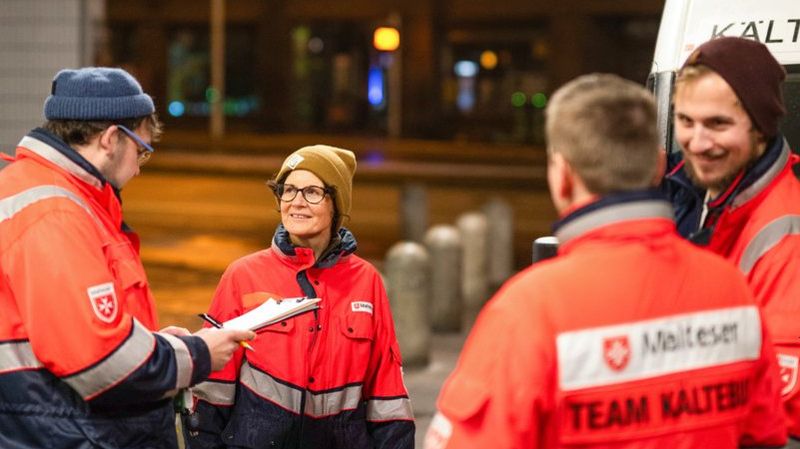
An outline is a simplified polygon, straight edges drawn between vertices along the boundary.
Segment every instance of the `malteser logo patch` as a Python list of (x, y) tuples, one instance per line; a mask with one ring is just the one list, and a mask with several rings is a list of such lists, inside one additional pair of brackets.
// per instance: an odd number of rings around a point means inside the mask
[(113, 283), (107, 283), (89, 287), (87, 291), (92, 308), (98, 318), (103, 322), (110, 323), (117, 317), (118, 311), (118, 303)]
[(781, 395), (785, 396), (792, 392), (797, 384), (798, 374), (798, 367), (800, 367), (800, 360), (798, 357), (784, 354), (777, 354), (780, 375), (782, 386)]
[(354, 312), (362, 312), (366, 313), (373, 314), (373, 304), (369, 302), (363, 301), (352, 301), (351, 304), (351, 310)]
[[(691, 370), (756, 359), (760, 356), (762, 343), (761, 336), (761, 323), (758, 308), (754, 306), (738, 307), (699, 311), (592, 328), (580, 329), (559, 334), (556, 339), (560, 388), (565, 391), (573, 391), (585, 388), (615, 384)], [(794, 376), (793, 369), (786, 367), (784, 377), (790, 379)]]
[(290, 156), (288, 160), (287, 159), (286, 164), (290, 169), (294, 170), (304, 159), (304, 157), (298, 154), (297, 154)]
[(604, 357), (606, 362), (610, 368), (617, 371), (621, 371), (627, 366), (631, 353), (629, 340), (627, 336), (618, 336), (603, 339)]

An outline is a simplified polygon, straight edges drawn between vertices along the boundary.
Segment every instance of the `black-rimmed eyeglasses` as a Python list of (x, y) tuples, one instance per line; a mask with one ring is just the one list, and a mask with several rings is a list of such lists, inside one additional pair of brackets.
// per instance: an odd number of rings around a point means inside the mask
[(143, 140), (137, 134), (126, 127), (122, 125), (117, 124), (116, 126), (121, 130), (129, 137), (138, 145), (137, 150), (137, 162), (139, 166), (144, 165), (150, 158), (154, 152), (154, 148)]
[(277, 184), (274, 189), (276, 195), (282, 202), (290, 202), (294, 200), (299, 192), (301, 192), (304, 199), (311, 204), (318, 204), (323, 201), (326, 195), (330, 194), (333, 191), (327, 187), (313, 186), (315, 185), (299, 188), (291, 184)]

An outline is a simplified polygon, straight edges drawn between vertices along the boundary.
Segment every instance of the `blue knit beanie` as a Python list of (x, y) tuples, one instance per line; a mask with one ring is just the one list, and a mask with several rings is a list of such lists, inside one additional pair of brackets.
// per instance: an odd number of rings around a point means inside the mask
[(154, 111), (154, 105), (150, 96), (144, 93), (136, 79), (124, 70), (116, 68), (90, 67), (73, 70), (68, 69), (58, 72), (53, 81), (51, 93), (46, 100), (44, 106), (44, 115), (47, 120), (87, 120), (109, 121), (136, 118), (151, 115)]

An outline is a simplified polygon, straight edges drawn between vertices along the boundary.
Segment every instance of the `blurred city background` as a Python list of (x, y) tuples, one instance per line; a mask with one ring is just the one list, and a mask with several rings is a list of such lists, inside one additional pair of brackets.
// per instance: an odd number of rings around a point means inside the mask
[[(42, 106), (55, 73), (62, 68), (92, 65), (119, 66), (133, 73), (153, 99), (167, 130), (152, 160), (123, 191), (126, 220), (142, 234), (142, 254), (164, 325), (176, 323), (194, 329), (201, 324), (193, 315), (206, 309), (221, 272), (232, 260), (268, 245), (279, 218), (273, 198), (264, 183), (291, 151), (307, 144), (326, 143), (354, 150), (360, 160), (354, 188), (354, 205), (349, 224), (359, 242), (359, 254), (383, 268), (387, 250), (401, 240), (421, 240), (427, 226), (455, 223), (462, 214), (484, 208), (489, 201), (502, 201), (511, 213), (511, 271), (530, 264), (532, 239), (548, 234), (555, 217), (546, 188), (543, 118), (549, 96), (559, 85), (578, 75), (594, 71), (611, 72), (644, 84), (650, 70), (663, 0), (0, 0), (0, 150), (12, 155), (19, 138), (43, 121)], [(465, 328), (459, 336), (435, 337), (431, 358), (436, 379), (408, 373), (413, 394), (435, 396), (442, 377), (451, 368)], [(429, 417), (432, 405), (417, 405), (419, 416)]]

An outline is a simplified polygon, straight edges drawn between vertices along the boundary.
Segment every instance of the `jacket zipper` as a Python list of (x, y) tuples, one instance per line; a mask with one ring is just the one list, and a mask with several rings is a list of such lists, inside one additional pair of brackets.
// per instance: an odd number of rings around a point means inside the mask
[[(317, 328), (319, 324), (318, 310), (314, 310), (314, 324), (313, 333), (307, 351), (307, 355), (304, 361), (305, 371), (307, 384), (305, 389), (301, 398), (300, 411), (300, 420), (297, 433), (297, 437), (298, 447), (303, 447), (303, 429), (305, 421), (305, 406), (308, 389), (309, 371), (309, 364), (311, 353), (316, 342), (317, 332)], [(316, 292), (309, 280), (307, 274), (307, 270), (302, 270), (297, 273), (296, 279), (305, 296), (312, 298), (317, 297)]]

